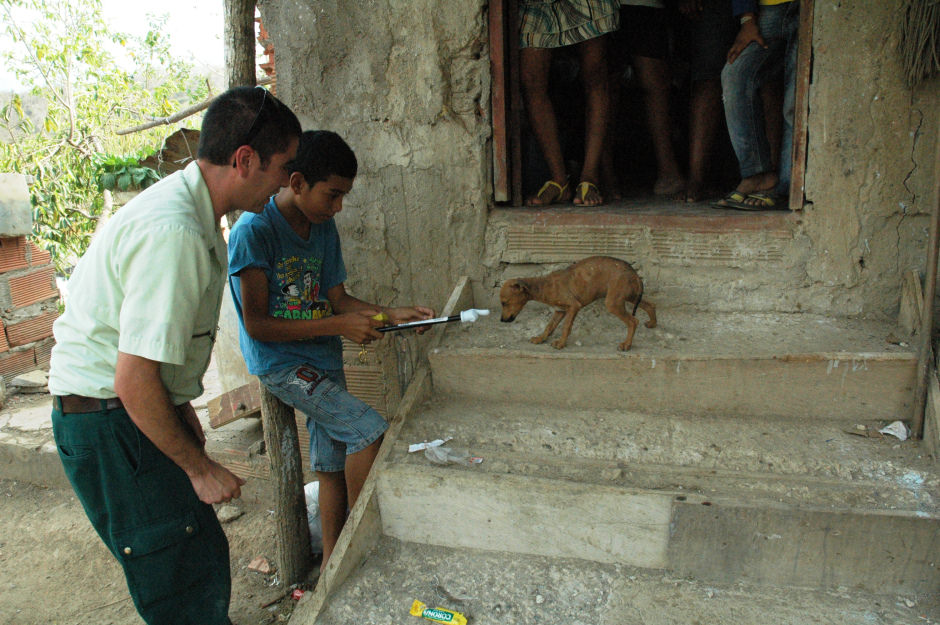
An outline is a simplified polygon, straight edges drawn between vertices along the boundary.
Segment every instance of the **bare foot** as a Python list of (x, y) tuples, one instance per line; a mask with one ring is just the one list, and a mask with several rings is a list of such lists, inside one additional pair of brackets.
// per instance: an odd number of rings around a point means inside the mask
[(604, 200), (595, 184), (587, 181), (582, 181), (577, 186), (574, 200), (574, 204), (582, 206), (596, 206), (604, 204)]
[(563, 203), (572, 199), (567, 180), (563, 185), (553, 180), (545, 182), (536, 195), (528, 199), (526, 203), (531, 206), (546, 206), (557, 203)]
[(680, 192), (685, 186), (685, 181), (682, 177), (677, 176), (673, 177), (660, 178), (654, 183), (653, 191), (655, 195), (673, 195)]

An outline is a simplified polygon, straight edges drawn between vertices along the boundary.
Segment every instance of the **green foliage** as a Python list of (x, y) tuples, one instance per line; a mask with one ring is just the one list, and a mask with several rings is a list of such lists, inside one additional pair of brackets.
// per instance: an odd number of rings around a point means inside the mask
[(159, 176), (157, 172), (140, 164), (144, 157), (132, 156), (120, 157), (122, 156), (100, 156), (97, 162), (98, 183), (99, 190), (119, 191), (136, 190), (143, 190), (159, 180)]
[[(0, 108), (0, 170), (28, 174), (34, 212), (34, 234), (38, 244), (51, 252), (58, 268), (66, 274), (88, 245), (98, 219), (109, 209), (106, 190), (147, 187), (156, 179), (155, 173), (139, 166), (139, 159), (110, 156), (117, 154), (140, 154), (143, 150), (156, 148), (180, 126), (165, 126), (119, 137), (115, 131), (168, 115), (208, 96), (204, 79), (194, 76), (189, 64), (173, 58), (165, 30), (165, 20), (151, 18), (150, 30), (145, 37), (136, 38), (109, 30), (98, 0), (0, 0), (0, 11), (7, 36), (16, 46), (4, 46), (2, 57), (34, 98), (42, 98), (47, 108), (40, 124), (35, 123), (17, 95)], [(198, 117), (185, 121), (191, 127), (199, 122)]]

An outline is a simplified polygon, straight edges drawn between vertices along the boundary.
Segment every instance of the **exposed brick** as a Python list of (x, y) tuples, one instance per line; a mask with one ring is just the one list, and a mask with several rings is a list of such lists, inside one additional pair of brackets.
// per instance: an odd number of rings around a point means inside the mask
[(21, 375), (36, 369), (35, 350), (31, 348), (10, 352), (0, 355), (0, 374), (8, 379), (16, 376)]
[(10, 350), (10, 346), (8, 342), (5, 331), (3, 331), (4, 325), (2, 320), (0, 320), (0, 353), (4, 353)]
[(30, 241), (28, 244), (29, 256), (29, 264), (33, 267), (41, 266), (50, 264), (52, 260), (50, 252), (40, 248)]
[(33, 318), (6, 326), (6, 336), (11, 347), (29, 344), (51, 336), (53, 323), (58, 316), (58, 310), (52, 310)]
[(58, 291), (55, 285), (53, 267), (49, 266), (23, 275), (9, 277), (9, 285), (12, 303), (13, 307), (17, 308), (58, 296)]
[(29, 263), (27, 257), (27, 242), (24, 236), (18, 237), (0, 238), (0, 273), (28, 267)]
[(36, 366), (43, 368), (48, 369), (52, 350), (55, 345), (55, 340), (51, 337), (38, 343), (34, 346), (35, 352)]

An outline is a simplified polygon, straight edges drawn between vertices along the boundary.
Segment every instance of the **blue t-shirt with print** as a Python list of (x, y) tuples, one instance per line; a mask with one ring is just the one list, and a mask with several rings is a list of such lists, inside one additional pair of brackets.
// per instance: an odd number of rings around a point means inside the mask
[(321, 224), (311, 224), (309, 236), (305, 241), (290, 227), (271, 197), (260, 214), (244, 213), (231, 231), (229, 239), (229, 283), (239, 321), (240, 346), (250, 374), (259, 375), (302, 364), (309, 364), (320, 369), (342, 369), (342, 344), (339, 336), (325, 336), (299, 341), (269, 342), (255, 340), (246, 333), (243, 319), (240, 280), (237, 274), (247, 268), (258, 268), (264, 270), (268, 285), (268, 313), (274, 317), (300, 320), (317, 319), (332, 315), (332, 310), (326, 296), (328, 290), (346, 280), (346, 271), (342, 256), (339, 236), (333, 218)]

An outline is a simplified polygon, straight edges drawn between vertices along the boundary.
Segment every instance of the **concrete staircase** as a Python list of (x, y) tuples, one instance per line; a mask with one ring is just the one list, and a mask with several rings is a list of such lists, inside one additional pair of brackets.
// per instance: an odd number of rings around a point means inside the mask
[[(866, 436), (891, 420), (910, 418), (916, 363), (914, 349), (896, 340), (891, 324), (796, 313), (727, 311), (705, 313), (681, 304), (695, 288), (659, 303), (657, 329), (638, 328), (631, 352), (615, 350), (625, 333), (622, 324), (595, 304), (580, 313), (565, 351), (530, 343), (550, 317), (547, 306), (531, 302), (512, 325), (493, 317), (475, 324), (447, 326), (429, 356), (430, 373), (418, 379), (406, 397), (357, 509), (316, 593), (299, 605), (291, 623), (404, 623), (413, 599), (463, 612), (476, 624), (657, 624), (936, 623), (940, 617), (940, 472), (920, 442)], [(447, 447), (483, 459), (483, 463), (436, 465), (408, 444), (448, 437)], [(447, 305), (451, 310), (494, 305), (494, 294), (478, 287), (475, 303), (464, 284)], [(499, 224), (490, 228), (491, 244), (513, 250)], [(615, 253), (581, 242), (571, 254)], [(558, 257), (526, 258), (531, 262), (557, 262)]]

